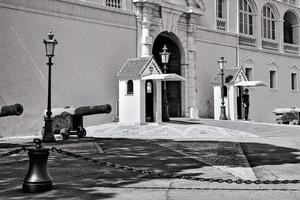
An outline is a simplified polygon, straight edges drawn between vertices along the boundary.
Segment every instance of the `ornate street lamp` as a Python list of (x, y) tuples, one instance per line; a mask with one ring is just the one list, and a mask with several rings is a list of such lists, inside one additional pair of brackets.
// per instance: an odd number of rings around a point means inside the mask
[(218, 62), (219, 68), (221, 72), (220, 75), (221, 73), (221, 107), (220, 118), (218, 119), (223, 120), (227, 120), (226, 111), (224, 104), (224, 71), (225, 65), (227, 61), (224, 60), (224, 57), (221, 57), (220, 60), (216, 61)]
[[(167, 94), (166, 81), (164, 81), (163, 86), (163, 103), (165, 106), (163, 107), (164, 109), (162, 117), (162, 121), (169, 121), (169, 108), (167, 98)], [(164, 45), (163, 50), (163, 52), (160, 52), (162, 64), (164, 65), (163, 69), (163, 73), (166, 74), (167, 72), (167, 68), (166, 66), (169, 60), (169, 56), (170, 54), (171, 53), (167, 52), (167, 48), (166, 45)]]
[(51, 66), (53, 65), (52, 60), (53, 55), (54, 57), (54, 50), (55, 46), (57, 43), (56, 39), (53, 39), (54, 35), (51, 29), (48, 34), (48, 40), (44, 39), (43, 43), (45, 44), (46, 51), (46, 55), (48, 58), (48, 62), (47, 64), (49, 68), (48, 77), (48, 94), (47, 109), (45, 121), (44, 132), (42, 140), (44, 142), (54, 142), (55, 140), (54, 133), (53, 135), (52, 123), (51, 114), (52, 116), (51, 107)]

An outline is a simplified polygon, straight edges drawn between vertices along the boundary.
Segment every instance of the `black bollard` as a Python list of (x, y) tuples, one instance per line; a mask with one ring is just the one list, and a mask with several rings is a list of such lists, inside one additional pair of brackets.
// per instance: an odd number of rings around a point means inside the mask
[(39, 139), (33, 139), (36, 144), (36, 148), (34, 149), (29, 149), (28, 155), (29, 157), (29, 169), (27, 174), (24, 180), (23, 181), (23, 192), (28, 193), (42, 192), (51, 190), (53, 187), (52, 179), (48, 171), (47, 166), (47, 162), (49, 154), (50, 149), (46, 148), (42, 148), (41, 145), (42, 141)]

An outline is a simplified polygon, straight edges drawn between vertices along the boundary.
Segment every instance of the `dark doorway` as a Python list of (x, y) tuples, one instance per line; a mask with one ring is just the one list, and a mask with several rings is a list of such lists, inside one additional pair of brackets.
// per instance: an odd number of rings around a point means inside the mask
[(243, 89), (241, 86), (238, 86), (237, 89), (237, 119), (243, 119), (242, 109), (243, 109), (242, 105), (242, 101)]
[[(161, 62), (161, 57), (159, 53), (163, 51), (162, 49), (164, 45), (166, 45), (168, 49), (167, 51), (171, 53), (169, 57), (169, 62), (167, 65), (167, 73), (175, 73), (179, 75), (181, 75), (181, 68), (180, 66), (181, 62), (181, 58), (180, 51), (178, 47), (178, 46), (174, 40), (172, 40), (170, 33), (169, 33), (164, 32), (157, 36), (157, 37), (154, 42), (153, 47), (152, 53), (156, 61), (161, 68), (162, 72), (163, 70), (163, 66)], [(166, 87), (167, 85), (167, 97), (169, 108), (169, 116), (172, 117), (180, 117), (181, 115), (181, 82), (179, 81), (168, 81)], [(162, 104), (163, 108), (162, 110), (164, 111), (164, 106), (166, 105)]]
[(145, 97), (146, 101), (146, 122), (153, 122), (154, 120), (154, 113), (153, 106), (154, 108), (153, 103), (154, 102), (153, 99), (154, 95), (153, 94), (153, 84), (152, 80), (147, 80), (145, 84), (146, 84), (145, 87), (146, 99)]

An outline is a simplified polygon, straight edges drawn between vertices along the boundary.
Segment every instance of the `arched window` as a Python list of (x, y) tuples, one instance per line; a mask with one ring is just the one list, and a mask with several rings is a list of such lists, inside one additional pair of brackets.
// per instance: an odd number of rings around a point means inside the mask
[(253, 35), (253, 11), (251, 6), (248, 0), (239, 0), (239, 32), (243, 34), (252, 35)]
[(133, 94), (134, 89), (133, 85), (133, 81), (132, 80), (128, 80), (127, 83), (127, 94)]
[(298, 20), (296, 15), (293, 12), (289, 11), (285, 13), (284, 18), (284, 43), (293, 44), (297, 41), (297, 28), (294, 26), (298, 24)]
[(262, 11), (262, 37), (265, 38), (275, 40), (275, 18), (274, 13), (272, 9), (269, 5), (264, 5)]

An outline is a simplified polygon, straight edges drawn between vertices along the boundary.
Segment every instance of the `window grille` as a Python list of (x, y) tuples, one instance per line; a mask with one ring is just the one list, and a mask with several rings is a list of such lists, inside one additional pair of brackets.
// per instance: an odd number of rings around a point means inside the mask
[(298, 89), (297, 86), (297, 74), (295, 73), (291, 73), (291, 90), (297, 90)]
[(225, 6), (224, 2), (225, 4), (224, 0), (216, 0), (217, 5), (216, 9), (217, 7), (217, 11), (216, 15), (217, 13), (217, 18), (219, 18), (224, 19), (225, 17)]
[(222, 30), (226, 30), (226, 0), (216, 0), (216, 17), (217, 29)]
[(287, 3), (292, 5), (296, 5), (296, 0), (282, 0), (283, 3)]
[(253, 77), (252, 72), (253, 74), (252, 68), (245, 68), (245, 74), (247, 78), (249, 81), (253, 80)]
[(106, 6), (116, 8), (122, 8), (122, 0), (106, 0)]
[(276, 88), (276, 71), (271, 70), (270, 73), (270, 88)]
[(131, 80), (130, 79), (127, 83), (127, 94), (132, 95), (134, 91), (133, 81)]

